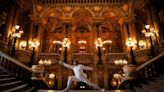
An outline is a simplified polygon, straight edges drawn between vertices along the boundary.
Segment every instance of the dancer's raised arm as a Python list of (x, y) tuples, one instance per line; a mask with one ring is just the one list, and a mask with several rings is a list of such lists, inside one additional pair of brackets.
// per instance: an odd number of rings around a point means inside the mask
[(93, 68), (86, 66), (82, 65), (83, 69), (86, 70), (91, 70), (92, 72)]
[(68, 68), (73, 69), (74, 67), (74, 66), (61, 61), (59, 61), (59, 64), (63, 65)]

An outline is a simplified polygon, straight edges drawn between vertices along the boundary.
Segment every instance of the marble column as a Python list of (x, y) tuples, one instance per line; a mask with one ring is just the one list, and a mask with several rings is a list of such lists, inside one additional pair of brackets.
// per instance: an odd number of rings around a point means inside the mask
[(27, 40), (28, 38), (27, 43), (27, 49), (29, 50), (30, 49), (28, 45), (29, 45), (29, 41), (32, 41), (33, 37), (33, 29), (34, 23), (32, 21), (29, 26), (29, 31), (28, 35), (29, 33)]
[[(35, 57), (35, 61), (39, 60), (38, 59), (39, 54), (40, 54), (43, 40), (40, 40), (44, 37), (42, 37), (43, 31), (43, 25), (40, 23), (37, 24), (38, 28), (39, 29), (33, 31), (38, 31), (33, 33), (36, 33), (36, 38), (38, 41), (40, 45), (35, 49), (36, 54)], [(35, 38), (35, 37), (34, 36), (34, 38)]]
[(157, 12), (152, 3), (151, 7), (149, 2), (145, 7), (145, 8), (147, 11), (147, 24), (151, 26), (149, 27), (152, 27), (157, 31), (155, 35), (156, 35), (156, 41), (158, 44), (159, 39), (162, 40), (163, 40), (163, 36), (161, 30), (159, 17)]
[[(15, 25), (19, 25), (21, 28), (23, 26), (19, 24), (19, 19), (20, 15), (19, 17), (20, 13), (20, 10), (18, 6), (16, 6), (14, 17), (12, 27), (15, 27)], [(15, 48), (16, 46), (16, 49), (15, 50), (19, 48), (19, 43), (21, 38), (20, 38), (18, 39), (17, 40)], [(22, 38), (23, 33), (21, 36)], [(22, 28), (19, 29), (21, 30)]]
[[(93, 28), (94, 32), (93, 30), (94, 35), (94, 39), (92, 40), (96, 41), (97, 40), (97, 36), (96, 27), (97, 26), (93, 25)], [(92, 63), (97, 64), (98, 62), (98, 58), (97, 54), (94, 54), (93, 58), (94, 56), (94, 61), (93, 59), (94, 62)], [(97, 50), (96, 45), (95, 43), (92, 47), (94, 48), (95, 46), (96, 50), (95, 48), (93, 53), (97, 53), (98, 48)]]
[(164, 34), (162, 32), (160, 22), (159, 16), (155, 8), (154, 7), (150, 7), (151, 14), (152, 16), (152, 20), (154, 27), (155, 28), (157, 32), (156, 31), (157, 39), (157, 44), (159, 40), (164, 40)]
[(93, 69), (94, 67), (94, 69), (92, 78), (94, 83), (98, 85), (98, 74), (97, 65), (94, 65)]
[(3, 40), (4, 42), (8, 42), (9, 40), (8, 38), (9, 34), (10, 30), (11, 31), (13, 21), (15, 12), (16, 4), (12, 4), (14, 5), (12, 6), (11, 7), (7, 14), (8, 14), (7, 17), (4, 30), (3, 36)]
[(139, 45), (138, 41), (136, 28), (135, 21), (134, 19), (130, 21), (132, 22), (129, 23), (131, 38), (134, 39), (136, 42), (136, 46), (135, 50), (139, 50)]
[(99, 38), (101, 39), (100, 34), (100, 30), (101, 32), (100, 27), (100, 23), (96, 23), (95, 26), (96, 29), (95, 29), (97, 33), (97, 37), (96, 38), (98, 47), (97, 45), (97, 57), (98, 59), (97, 64), (102, 64), (102, 57), (101, 50), (101, 46), (99, 46), (103, 43), (99, 43), (98, 37)]
[[(14, 17), (12, 25), (15, 26), (15, 25), (19, 25), (18, 22), (19, 24), (19, 20), (20, 10), (18, 6), (16, 6), (15, 11)], [(20, 26), (21, 26), (21, 25), (20, 24)]]
[(127, 50), (126, 42), (127, 42), (130, 35), (129, 27), (127, 19), (124, 17), (122, 17), (119, 21), (119, 23), (121, 27), (122, 39), (123, 45), (123, 49), (125, 53), (128, 53), (128, 48)]
[(58, 85), (57, 89), (62, 89), (62, 70), (61, 72), (62, 68), (61, 65), (58, 70), (58, 82), (57, 87)]
[(40, 44), (38, 48), (38, 53), (42, 52), (41, 51), (43, 40), (43, 35), (44, 27), (40, 22), (38, 25), (37, 35), (36, 38)]
[[(151, 50), (152, 56), (156, 56), (154, 55), (159, 52), (158, 49), (158, 37), (159, 30), (156, 29), (158, 29), (156, 24), (157, 20), (155, 23), (155, 17), (153, 13), (154, 13), (156, 12), (151, 10), (154, 9), (152, 7), (154, 6), (150, 6), (150, 4), (149, 2), (146, 6), (147, 14), (147, 18), (148, 16), (147, 20), (147, 24), (150, 25), (150, 28), (154, 28), (157, 32), (158, 30), (158, 32), (153, 33), (155, 34), (155, 40), (153, 40), (154, 37), (150, 37), (150, 41), (151, 47), (150, 46)], [(149, 29), (148, 31), (150, 31)], [(161, 34), (161, 36), (162, 36), (162, 35)]]
[(123, 49), (126, 54), (127, 52), (127, 48), (125, 44), (128, 39), (128, 35), (127, 30), (125, 25), (120, 25), (121, 31), (122, 35), (121, 33), (122, 39)]
[(107, 67), (108, 66), (104, 65), (105, 70), (104, 73), (104, 88), (107, 89), (108, 89), (108, 83), (109, 85), (108, 81), (108, 78)]

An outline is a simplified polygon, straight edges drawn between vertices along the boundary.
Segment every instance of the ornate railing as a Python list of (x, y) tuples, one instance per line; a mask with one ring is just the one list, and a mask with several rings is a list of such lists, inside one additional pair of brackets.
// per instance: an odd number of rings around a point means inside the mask
[(9, 71), (14, 75), (17, 76), (15, 77), (24, 81), (30, 82), (31, 78), (31, 69), (27, 66), (21, 63), (17, 60), (13, 58), (5, 53), (1, 51), (0, 52), (0, 67), (4, 67), (3, 68), (8, 70)]
[(73, 6), (86, 5), (90, 5), (94, 4), (101, 5), (108, 4), (106, 5), (111, 4), (123, 4), (128, 2), (132, 0), (36, 0), (36, 3), (39, 4), (46, 5), (61, 6), (69, 5)]
[(93, 54), (91, 53), (73, 53), (72, 56), (72, 60), (75, 61), (80, 61), (78, 62), (84, 64), (91, 63), (92, 63), (94, 58), (93, 59)]
[(164, 60), (164, 53), (161, 54), (147, 62), (142, 65), (136, 69), (136, 70), (138, 74), (138, 78), (140, 81), (144, 81), (151, 78), (155, 76), (158, 76), (159, 74), (164, 73), (162, 70), (163, 70)]
[(150, 60), (151, 58), (151, 53), (150, 49), (143, 49), (145, 50), (140, 50), (135, 52), (135, 59), (138, 65), (139, 64), (140, 65)]
[(51, 63), (56, 63), (56, 60), (60, 60), (60, 54), (54, 53), (40, 53), (38, 58), (40, 59), (38, 60), (49, 60), (53, 62)]
[(105, 54), (105, 59), (107, 63), (114, 63), (115, 60), (123, 59), (127, 59), (127, 57), (126, 53), (107, 53), (109, 54)]
[(164, 52), (164, 40), (160, 41), (159, 45), (160, 49), (159, 48), (160, 52), (159, 50), (160, 53)]
[(7, 53), (8, 51), (7, 47), (7, 43), (1, 40), (0, 41), (0, 50)]
[(152, 77), (156, 77), (160, 75), (158, 74), (164, 74), (164, 66), (163, 68), (164, 64), (164, 53), (161, 53), (161, 54), (152, 59), (138, 67), (136, 70), (137, 74), (137, 78), (134, 80), (123, 80), (121, 84), (118, 88), (122, 89), (125, 88), (125, 85), (126, 87), (129, 82), (131, 86), (134, 86), (138, 84), (136, 83), (141, 83), (148, 80), (154, 78)]
[(26, 65), (28, 65), (31, 59), (31, 57), (32, 53), (30, 51), (26, 50), (16, 50), (16, 53), (15, 58), (22, 63)]

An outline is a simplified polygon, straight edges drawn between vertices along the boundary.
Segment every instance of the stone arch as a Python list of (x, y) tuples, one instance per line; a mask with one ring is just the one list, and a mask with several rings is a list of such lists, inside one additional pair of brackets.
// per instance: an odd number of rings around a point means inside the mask
[(103, 10), (100, 15), (101, 15), (103, 24), (104, 25), (108, 26), (108, 27), (111, 31), (115, 29), (113, 28), (117, 28), (114, 26), (117, 26), (118, 20), (123, 16), (125, 16), (123, 12), (122, 10), (121, 12), (121, 9), (117, 7), (108, 7), (104, 9)]
[(47, 30), (52, 31), (60, 24), (61, 24), (61, 18), (64, 14), (60, 9), (54, 8), (56, 9), (51, 8), (49, 9), (42, 14), (42, 23), (43, 21), (45, 25)]
[(86, 28), (87, 30), (91, 30), (90, 25), (92, 24), (93, 12), (90, 12), (92, 11), (87, 8), (76, 8), (72, 13), (71, 18), (72, 16), (72, 22), (75, 27), (73, 28), (75, 28), (74, 31), (75, 31), (80, 28)]
[(121, 16), (125, 16), (125, 14), (119, 7), (115, 7), (111, 6), (113, 7), (108, 7), (104, 8), (100, 14), (100, 16), (103, 16), (104, 13), (110, 11), (110, 12), (114, 12), (115, 13), (121, 17)]
[(91, 14), (93, 18), (95, 14), (94, 13), (91, 9), (90, 7), (86, 7), (85, 9), (88, 10)]
[[(92, 21), (93, 15), (89, 9), (81, 7), (80, 9), (79, 7), (77, 8), (74, 10), (73, 10), (72, 14), (71, 18), (72, 16), (72, 24), (73, 26), (72, 35), (75, 35), (71, 38), (75, 40), (72, 42), (72, 46), (75, 48), (72, 50), (72, 52), (77, 53), (81, 52), (80, 46), (81, 47), (85, 47), (85, 50), (83, 52), (87, 53), (91, 53), (90, 49), (92, 41), (91, 40), (93, 34), (91, 33), (92, 29), (91, 31)], [(78, 44), (78, 40), (79, 42), (80, 40), (84, 40), (88, 43), (84, 44)]]
[(94, 16), (90, 13), (91, 12), (84, 8), (80, 8), (76, 10), (75, 10), (72, 15), (73, 20), (73, 24), (85, 23), (90, 24), (92, 23), (92, 17)]
[(64, 16), (64, 14), (60, 9), (54, 8), (56, 9), (52, 8), (50, 9), (49, 9), (43, 13), (45, 14), (41, 15), (44, 17), (48, 16), (55, 17), (59, 17)]
[[(116, 52), (120, 53), (121, 51), (122, 53), (122, 49), (117, 49), (118, 47), (122, 48), (122, 45), (118, 46), (116, 45), (121, 42), (117, 41), (120, 39), (121, 39), (121, 35), (120, 31), (121, 29), (118, 23), (119, 19), (124, 16), (123, 12), (119, 12), (121, 11), (115, 8), (111, 8), (109, 7), (105, 9), (104, 9), (102, 13), (101, 14), (102, 19), (102, 23), (104, 27), (105, 28), (101, 30), (101, 34), (103, 34), (103, 35), (102, 39), (107, 40), (107, 39), (112, 40), (112, 44), (110, 44), (110, 50), (108, 50), (108, 52), (110, 51), (111, 53)], [(105, 48), (109, 49), (107, 45)], [(113, 36), (114, 35), (116, 36)]]
[(91, 8), (82, 8), (78, 7), (72, 11), (70, 15), (72, 16), (70, 17), (73, 17), (75, 13), (82, 11), (88, 12), (93, 18), (94, 14), (90, 9)]
[(82, 15), (86, 14), (86, 16), (88, 16), (92, 17), (93, 15), (88, 9), (84, 8), (78, 8), (80, 9), (75, 9), (72, 14), (72, 17), (79, 15), (78, 14)]

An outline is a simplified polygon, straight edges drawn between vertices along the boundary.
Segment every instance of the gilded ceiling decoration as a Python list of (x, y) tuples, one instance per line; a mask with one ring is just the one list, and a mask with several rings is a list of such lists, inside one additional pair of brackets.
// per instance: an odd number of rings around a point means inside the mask
[(55, 30), (60, 24), (61, 26), (61, 22), (60, 18), (52, 17), (48, 17), (47, 20), (47, 22), (45, 26), (48, 32), (53, 32), (53, 30)]
[(74, 25), (78, 27), (76, 28), (85, 27), (82, 25), (86, 25), (84, 26), (91, 24), (92, 24), (92, 17), (93, 19), (92, 15), (88, 10), (84, 9), (79, 9), (77, 10), (73, 13), (72, 18), (73, 22), (72, 20), (73, 24)]

